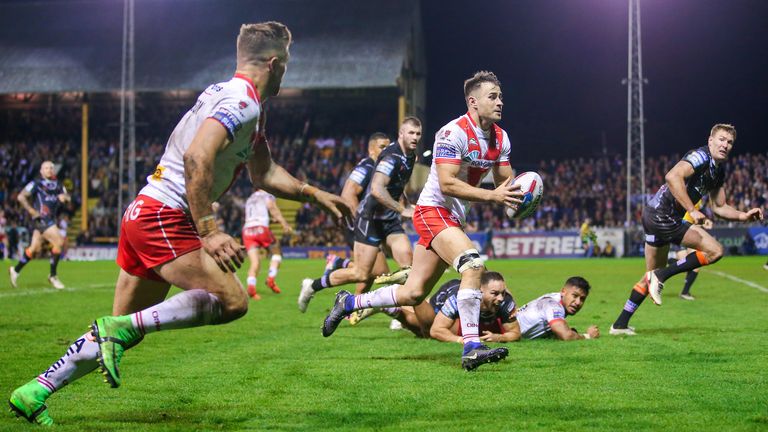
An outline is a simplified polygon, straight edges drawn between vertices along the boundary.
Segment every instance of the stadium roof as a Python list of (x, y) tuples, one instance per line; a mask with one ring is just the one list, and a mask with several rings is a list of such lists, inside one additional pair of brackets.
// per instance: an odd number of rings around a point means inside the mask
[[(409, 0), (225, 0), (140, 0), (135, 3), (135, 86), (137, 91), (155, 91), (179, 89), (201, 89), (211, 83), (229, 79), (235, 68), (235, 40), (241, 23), (271, 20), (283, 21), (292, 30), (294, 41), (284, 87), (304, 89), (394, 87), (407, 53), (412, 31), (418, 31), (417, 2)], [(0, 4), (0, 93), (37, 92), (47, 93), (73, 91), (100, 92), (120, 90), (123, 22), (123, 1), (107, 0), (33, 1), (7, 1)]]

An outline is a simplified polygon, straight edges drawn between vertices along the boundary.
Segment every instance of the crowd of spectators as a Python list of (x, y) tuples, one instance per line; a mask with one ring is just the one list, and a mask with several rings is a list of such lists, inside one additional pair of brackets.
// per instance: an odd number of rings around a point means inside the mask
[[(625, 159), (619, 155), (602, 157), (543, 161), (525, 168), (536, 170), (544, 181), (544, 196), (534, 217), (518, 220), (507, 218), (501, 205), (474, 204), (467, 219), (469, 231), (510, 230), (573, 230), (588, 216), (596, 227), (625, 227), (626, 196)], [(79, 108), (41, 109), (27, 111), (11, 110), (0, 121), (0, 127), (8, 130), (0, 142), (0, 205), (4, 210), (8, 226), (32, 226), (28, 215), (16, 202), (16, 196), (23, 186), (37, 175), (41, 161), (52, 160), (56, 164), (57, 176), (72, 194), (74, 203), (63, 210), (71, 218), (80, 206), (80, 131), (71, 125), (79, 123)], [(349, 172), (367, 152), (367, 138), (362, 132), (336, 132), (309, 128), (309, 120), (302, 120), (299, 112), (289, 121), (291, 128), (277, 126), (267, 130), (274, 159), (297, 177), (335, 193), (339, 193)], [(89, 231), (77, 233), (79, 242), (87, 243), (99, 239), (113, 239), (117, 236), (119, 175), (126, 172), (119, 169), (118, 128), (107, 121), (115, 112), (94, 111), (89, 149), (88, 187), (90, 200)], [(737, 208), (765, 207), (768, 200), (768, 153), (735, 155), (728, 161), (726, 189), (729, 203)], [(163, 151), (166, 139), (180, 112), (179, 108), (163, 110), (149, 105), (137, 116), (136, 177), (140, 190)], [(295, 216), (295, 236), (281, 239), (285, 245), (311, 245), (332, 246), (344, 244), (342, 233), (327, 215), (312, 206), (302, 204)], [(243, 219), (243, 204), (252, 190), (245, 171), (234, 185), (231, 193), (222, 197), (218, 213), (225, 230), (234, 235), (239, 235)], [(679, 159), (680, 154), (649, 158), (646, 162), (646, 188), (652, 195), (664, 181), (664, 173)], [(632, 221), (640, 221), (643, 200), (638, 199), (632, 210)], [(125, 185), (122, 192), (124, 208), (130, 203)], [(414, 191), (410, 201), (415, 202), (418, 191)]]

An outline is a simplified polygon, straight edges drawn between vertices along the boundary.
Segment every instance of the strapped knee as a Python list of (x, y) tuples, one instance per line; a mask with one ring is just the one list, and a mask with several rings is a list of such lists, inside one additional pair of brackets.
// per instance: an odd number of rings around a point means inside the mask
[(453, 263), (453, 266), (460, 274), (467, 270), (472, 269), (476, 270), (481, 269), (485, 266), (484, 265), (478, 250), (474, 249), (468, 249), (456, 258)]

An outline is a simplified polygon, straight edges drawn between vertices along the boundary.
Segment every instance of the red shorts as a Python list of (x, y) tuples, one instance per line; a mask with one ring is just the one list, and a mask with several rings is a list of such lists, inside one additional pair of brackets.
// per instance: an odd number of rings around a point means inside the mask
[(122, 269), (132, 275), (151, 280), (164, 281), (161, 277), (152, 269), (185, 254), (201, 248), (201, 242), (191, 220), (182, 210), (172, 208), (165, 204), (145, 195), (138, 195), (136, 199), (129, 205), (122, 219), (118, 246), (117, 263)]
[(244, 228), (242, 232), (243, 242), (247, 251), (253, 248), (267, 248), (275, 242), (275, 238), (269, 228), (264, 226), (255, 226), (253, 227)]
[(423, 206), (417, 205), (414, 211), (413, 222), (414, 227), (420, 238), (417, 243), (427, 248), (429, 248), (433, 239), (443, 230), (450, 227), (457, 227), (461, 228), (462, 226), (458, 219), (447, 209), (443, 207), (433, 206)]

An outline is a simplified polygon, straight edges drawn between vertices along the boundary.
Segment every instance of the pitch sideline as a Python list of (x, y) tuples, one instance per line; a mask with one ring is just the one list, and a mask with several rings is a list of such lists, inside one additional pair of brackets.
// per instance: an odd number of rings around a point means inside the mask
[(765, 293), (768, 293), (768, 288), (751, 281), (745, 280), (729, 274), (720, 271), (707, 269), (703, 269), (703, 271), (717, 275), (731, 280), (754, 288)]

